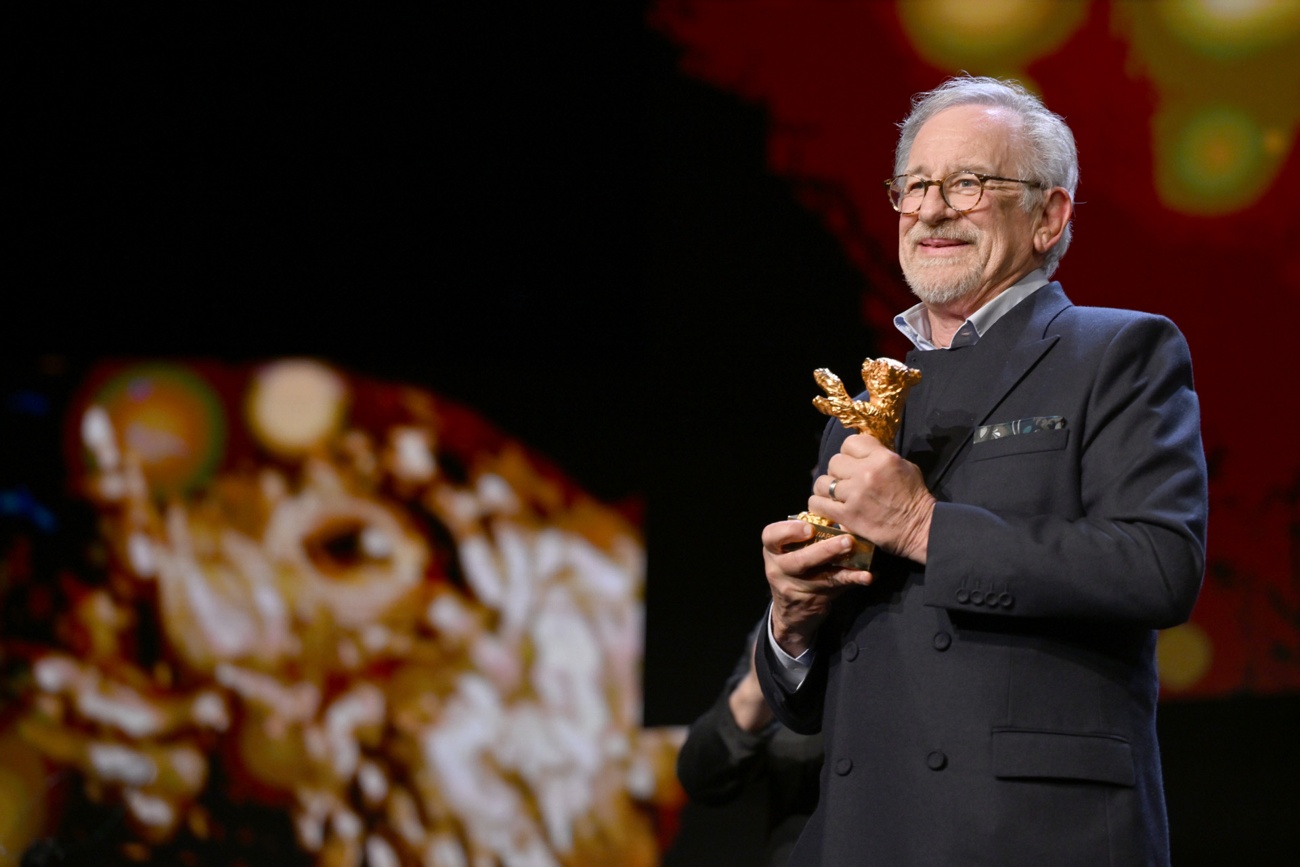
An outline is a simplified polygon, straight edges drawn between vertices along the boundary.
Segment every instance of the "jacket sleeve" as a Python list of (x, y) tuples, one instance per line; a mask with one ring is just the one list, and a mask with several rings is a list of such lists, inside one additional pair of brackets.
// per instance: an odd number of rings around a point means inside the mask
[(748, 674), (749, 661), (755, 635), (765, 640), (765, 628), (751, 633), (735, 669), (715, 702), (692, 723), (677, 758), (678, 779), (692, 800), (702, 804), (721, 805), (733, 800), (766, 771), (766, 748), (777, 722), (761, 731), (752, 733), (739, 728), (729, 707), (729, 697), (736, 684)]
[(1028, 463), (985, 461), (953, 482), (951, 501), (938, 503), (934, 511), (925, 570), (925, 604), (999, 616), (1078, 619), (1162, 628), (1186, 621), (1197, 598), (1203, 573), (1207, 507), (1207, 475), (1189, 352), (1184, 338), (1167, 318), (1143, 315), (1126, 319), (1110, 331), (1083, 323), (1081, 344), (1099, 347), (1090, 355), (1073, 355), (1066, 336), (1064, 358), (1092, 373), (1074, 401), (1070, 437), (1077, 437), (1054, 472), (1034, 473)]

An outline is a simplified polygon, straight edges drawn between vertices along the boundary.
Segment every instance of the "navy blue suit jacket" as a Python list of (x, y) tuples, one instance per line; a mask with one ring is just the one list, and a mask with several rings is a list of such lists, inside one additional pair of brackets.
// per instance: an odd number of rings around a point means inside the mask
[[(908, 354), (908, 364), (929, 371), (909, 398), (897, 448), (922, 469), (936, 505), (925, 566), (877, 553), (874, 584), (841, 595), (815, 639), (815, 664), (800, 689), (788, 693), (771, 674), (776, 662), (768, 645), (757, 661), (760, 680), (781, 721), (798, 732), (823, 731), (826, 751), (819, 805), (791, 859), (791, 865), (968, 865), (1081, 867), (1168, 864), (1168, 838), (1156, 733), (1155, 630), (1184, 622), (1190, 614), (1202, 581), (1207, 510), (1206, 470), (1188, 346), (1169, 319), (1137, 312), (1073, 306), (1054, 282), (1015, 306), (970, 348)], [(1058, 416), (1047, 428), (998, 438), (976, 436), (981, 426)], [(832, 421), (822, 442), (821, 470), (851, 432)]]

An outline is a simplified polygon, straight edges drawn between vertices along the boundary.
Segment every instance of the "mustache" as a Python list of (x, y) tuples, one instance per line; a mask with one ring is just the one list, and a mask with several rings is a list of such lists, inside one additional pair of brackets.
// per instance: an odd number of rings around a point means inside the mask
[(934, 239), (951, 240), (969, 243), (978, 242), (979, 234), (967, 227), (962, 227), (951, 225), (925, 226), (918, 224), (908, 231), (906, 237), (907, 241), (914, 246), (927, 239)]

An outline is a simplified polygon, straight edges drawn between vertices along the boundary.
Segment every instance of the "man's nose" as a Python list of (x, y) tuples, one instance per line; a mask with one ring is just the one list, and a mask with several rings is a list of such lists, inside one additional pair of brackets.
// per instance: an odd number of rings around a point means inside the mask
[(928, 224), (933, 224), (954, 217), (957, 212), (951, 209), (941, 194), (941, 190), (939, 184), (932, 184), (924, 190), (922, 201), (917, 213), (918, 219)]

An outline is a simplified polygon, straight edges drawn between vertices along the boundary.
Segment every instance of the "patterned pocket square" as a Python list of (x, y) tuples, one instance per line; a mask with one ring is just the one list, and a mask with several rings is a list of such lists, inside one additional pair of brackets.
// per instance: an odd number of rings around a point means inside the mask
[(976, 429), (974, 437), (975, 444), (1022, 434), (1029, 434), (1044, 431), (1065, 429), (1067, 421), (1061, 416), (1039, 416), (981, 426)]

